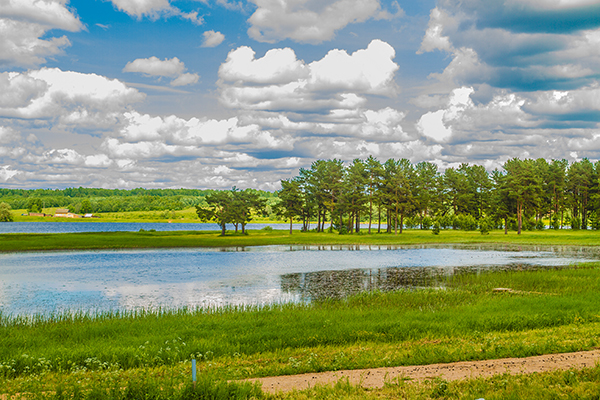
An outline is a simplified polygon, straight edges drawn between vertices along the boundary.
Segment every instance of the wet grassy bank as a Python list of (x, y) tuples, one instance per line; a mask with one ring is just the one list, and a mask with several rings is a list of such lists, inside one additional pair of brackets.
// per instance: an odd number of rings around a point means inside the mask
[[(126, 388), (132, 382), (180, 388), (189, 383), (191, 358), (198, 360), (199, 375), (222, 380), (320, 371), (525, 356), (592, 349), (600, 344), (600, 262), (562, 269), (456, 275), (450, 277), (444, 290), (430, 289), (384, 293), (365, 293), (345, 300), (327, 301), (306, 305), (186, 310), (169, 310), (154, 312), (88, 315), (55, 315), (31, 319), (2, 316), (0, 324), (0, 388), (6, 393), (49, 393), (61, 387), (82, 390), (107, 390), (114, 387)], [(339, 398), (361, 398), (347, 393), (353, 388), (342, 390)], [(497, 287), (512, 288), (511, 292), (494, 292)]]
[(214, 231), (118, 232), (69, 233), (53, 234), (0, 234), (0, 252), (38, 251), (51, 250), (120, 249), (151, 248), (233, 247), (269, 245), (386, 245), (462, 244), (477, 244), (494, 243), (512, 245), (553, 245), (576, 246), (600, 246), (600, 231), (589, 231), (553, 230), (524, 232), (520, 235), (510, 231), (506, 236), (503, 231), (493, 231), (484, 236), (477, 231), (444, 230), (438, 235), (432, 235), (431, 230), (407, 230), (400, 234), (366, 234), (340, 235), (336, 233), (296, 232), (290, 235), (288, 231), (270, 230), (251, 231), (246, 235), (229, 232), (225, 237)]

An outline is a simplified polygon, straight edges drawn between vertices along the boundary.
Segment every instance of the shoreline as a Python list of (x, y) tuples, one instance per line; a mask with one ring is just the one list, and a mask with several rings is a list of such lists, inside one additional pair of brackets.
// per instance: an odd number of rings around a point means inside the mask
[(477, 231), (442, 230), (439, 235), (433, 235), (430, 230), (406, 229), (402, 234), (372, 233), (347, 234), (307, 232), (294, 231), (292, 235), (284, 230), (248, 230), (247, 234), (229, 232), (224, 236), (220, 236), (220, 232), (216, 231), (132, 231), (62, 233), (0, 233), (0, 253), (63, 250), (137, 249), (231, 247), (240, 247), (274, 245), (438, 245), (474, 245), (489, 244), (513, 246), (561, 246), (600, 247), (600, 231), (582, 231), (560, 230), (528, 231), (518, 235), (514, 231), (505, 236), (504, 231), (492, 231), (486, 236)]

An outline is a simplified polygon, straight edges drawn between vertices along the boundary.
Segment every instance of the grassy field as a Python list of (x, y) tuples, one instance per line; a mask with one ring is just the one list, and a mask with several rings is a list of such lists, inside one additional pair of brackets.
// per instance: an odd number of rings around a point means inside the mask
[[(125, 398), (136, 390), (157, 393), (153, 398), (204, 398), (189, 387), (191, 358), (197, 359), (204, 392), (217, 392), (241, 398), (270, 397), (247, 385), (224, 385), (230, 379), (334, 370), (515, 357), (593, 349), (600, 346), (600, 262), (556, 270), (484, 273), (479, 275), (459, 275), (449, 278), (445, 290), (400, 291), (388, 293), (367, 293), (344, 300), (320, 302), (310, 305), (285, 305), (260, 308), (237, 308), (163, 311), (159, 312), (65, 316), (59, 315), (35, 319), (0, 317), (0, 392), (55, 396), (57, 389), (65, 399), (77, 391), (82, 398), (107, 398), (98, 395), (113, 390), (115, 398)], [(418, 385), (396, 382), (380, 390), (370, 391), (342, 384), (333, 389), (319, 389), (282, 396), (288, 398), (408, 398), (492, 398), (576, 398), (600, 393), (599, 368), (582, 372), (543, 374), (532, 377), (506, 377), (453, 383), (434, 381)], [(514, 288), (513, 293), (497, 293), (490, 290), (496, 287)], [(548, 395), (530, 397), (536, 387)], [(516, 390), (526, 384), (527, 390)]]
[(438, 235), (432, 235), (431, 231), (423, 230), (406, 230), (401, 234), (365, 234), (340, 235), (336, 233), (296, 232), (290, 235), (287, 230), (255, 231), (250, 230), (248, 235), (235, 234), (230, 232), (225, 236), (220, 236), (218, 231), (120, 232), (47, 234), (0, 234), (0, 252), (53, 250), (151, 248), (226, 247), (272, 245), (398, 245), (465, 244), (479, 244), (494, 243), (514, 246), (525, 245), (533, 245), (596, 246), (600, 245), (600, 231), (576, 231), (566, 230), (526, 231), (518, 236), (515, 231), (505, 235), (503, 231), (493, 231), (484, 236), (477, 231), (444, 230)]
[[(189, 208), (184, 210), (170, 211), (143, 211), (121, 212), (99, 213), (94, 214), (95, 218), (76, 219), (68, 218), (40, 217), (26, 215), (28, 210), (20, 209), (11, 211), (15, 222), (143, 222), (151, 222), (196, 223), (200, 223), (195, 208)], [(255, 217), (252, 222), (259, 223), (286, 223), (283, 221), (275, 221), (265, 218)], [(56, 208), (44, 208), (43, 213), (54, 215)]]

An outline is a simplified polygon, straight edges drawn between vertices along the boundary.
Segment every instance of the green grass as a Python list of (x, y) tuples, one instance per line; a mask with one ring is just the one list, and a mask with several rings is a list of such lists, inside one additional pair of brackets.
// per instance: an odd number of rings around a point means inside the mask
[[(153, 222), (194, 223), (200, 222), (196, 213), (196, 209), (193, 207), (188, 209), (173, 211), (142, 211), (120, 212), (94, 213), (95, 218), (78, 219), (66, 218), (42, 217), (23, 215), (28, 213), (26, 209), (11, 210), (15, 222), (139, 222), (144, 223)], [(270, 223), (274, 224), (287, 222), (283, 221), (276, 221), (269, 219), (256, 216), (252, 221), (254, 223)], [(43, 213), (54, 215), (56, 208), (44, 208)]]
[(291, 393), (273, 398), (302, 400), (315, 399), (341, 400), (360, 399), (376, 400), (383, 399), (402, 399), (421, 400), (444, 399), (469, 400), (479, 399), (494, 400), (553, 400), (557, 399), (590, 400), (598, 399), (600, 395), (600, 366), (581, 370), (572, 370), (535, 374), (523, 374), (514, 376), (503, 374), (488, 378), (471, 379), (449, 382), (442, 379), (431, 379), (421, 383), (413, 383), (406, 381), (396, 381), (390, 382), (382, 389), (366, 389), (340, 382), (333, 387), (322, 387)]
[(0, 252), (52, 250), (98, 249), (216, 247), (274, 245), (411, 245), (434, 244), (479, 244), (494, 243), (518, 246), (527, 245), (600, 246), (600, 231), (574, 231), (568, 230), (523, 232), (520, 236), (511, 231), (507, 236), (503, 231), (494, 231), (487, 235), (482, 235), (478, 232), (457, 231), (451, 230), (443, 231), (438, 235), (432, 235), (431, 231), (417, 230), (406, 230), (401, 234), (368, 234), (340, 235), (336, 233), (296, 232), (290, 235), (286, 230), (277, 230), (271, 231), (255, 230), (246, 235), (229, 233), (225, 236), (220, 236), (218, 231), (122, 232), (105, 232), (50, 234), (0, 234)]
[[(189, 380), (190, 359), (198, 359), (199, 374), (222, 380), (310, 372), (526, 356), (593, 349), (600, 343), (600, 263), (565, 269), (515, 272), (496, 272), (477, 275), (459, 275), (448, 279), (446, 290), (425, 290), (362, 294), (345, 300), (323, 302), (307, 305), (164, 311), (160, 312), (66, 316), (49, 316), (32, 319), (0, 317), (0, 386), (8, 393), (54, 391), (59, 383), (87, 389), (109, 384), (125, 387), (127, 383), (147, 379), (178, 388)], [(494, 293), (493, 287), (509, 287), (515, 290), (511, 293)]]
[(64, 383), (56, 391), (31, 393), (26, 398), (37, 400), (64, 400), (69, 399), (92, 400), (127, 400), (150, 399), (160, 400), (233, 399), (306, 400), (313, 399), (342, 400), (364, 399), (368, 400), (391, 399), (406, 399), (421, 400), (444, 399), (471, 400), (483, 398), (489, 400), (547, 400), (562, 399), (585, 400), (596, 400), (600, 394), (600, 366), (579, 370), (571, 370), (534, 374), (509, 375), (503, 374), (488, 378), (471, 379), (449, 382), (442, 379), (432, 379), (419, 383), (402, 380), (389, 381), (382, 389), (366, 389), (340, 381), (332, 387), (318, 386), (314, 388), (282, 394), (272, 395), (263, 393), (257, 385), (222, 381), (207, 377), (201, 377), (195, 389), (190, 382), (178, 385), (167, 385), (154, 378), (133, 380), (123, 383), (111, 382), (113, 385), (96, 383), (85, 389), (78, 384)]
[(27, 398), (34, 400), (65, 400), (69, 399), (110, 400), (137, 400), (141, 399), (164, 400), (199, 400), (203, 399), (218, 400), (255, 400), (267, 398), (257, 384), (229, 382), (215, 379), (211, 377), (201, 376), (195, 386), (191, 383), (176, 385), (172, 382), (166, 384), (155, 379), (141, 379), (123, 383), (115, 383), (111, 385), (96, 383), (81, 390), (81, 385), (73, 384), (59, 384), (55, 390), (47, 392), (26, 393)]

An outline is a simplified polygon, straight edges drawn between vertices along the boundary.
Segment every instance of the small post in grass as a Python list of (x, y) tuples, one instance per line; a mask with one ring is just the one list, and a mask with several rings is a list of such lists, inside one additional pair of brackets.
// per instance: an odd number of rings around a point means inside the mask
[(196, 388), (196, 359), (193, 359), (192, 362), (192, 377), (194, 391)]

